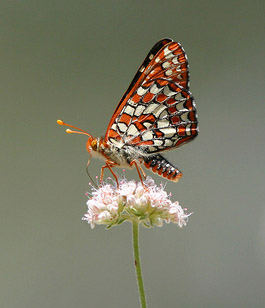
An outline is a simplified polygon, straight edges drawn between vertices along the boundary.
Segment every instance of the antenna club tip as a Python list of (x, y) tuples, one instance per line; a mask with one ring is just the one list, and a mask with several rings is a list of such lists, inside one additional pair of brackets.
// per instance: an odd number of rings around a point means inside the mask
[(64, 125), (64, 122), (62, 120), (58, 119), (57, 122), (57, 124), (62, 125)]
[(66, 129), (66, 133), (72, 133), (73, 131), (69, 129)]

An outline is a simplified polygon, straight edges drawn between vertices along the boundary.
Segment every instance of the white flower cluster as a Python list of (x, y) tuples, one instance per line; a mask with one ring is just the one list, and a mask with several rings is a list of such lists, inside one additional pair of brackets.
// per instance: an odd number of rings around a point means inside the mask
[(119, 188), (114, 184), (105, 183), (100, 188), (94, 188), (91, 194), (91, 198), (87, 201), (88, 210), (82, 219), (85, 220), (94, 228), (96, 224), (102, 224), (107, 225), (107, 228), (123, 223), (125, 221), (131, 221), (136, 220), (147, 227), (156, 226), (162, 227), (164, 220), (167, 224), (171, 222), (177, 224), (181, 227), (186, 225), (187, 219), (190, 214), (186, 214), (178, 202), (172, 202), (170, 199), (170, 195), (167, 194), (162, 185), (158, 186), (156, 185), (151, 177), (148, 177), (144, 182), (144, 188), (141, 182), (129, 181), (126, 179), (121, 179), (119, 182)]

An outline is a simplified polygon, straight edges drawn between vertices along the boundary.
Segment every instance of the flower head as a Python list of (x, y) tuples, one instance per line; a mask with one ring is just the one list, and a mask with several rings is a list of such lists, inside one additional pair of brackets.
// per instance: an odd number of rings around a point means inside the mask
[(131, 181), (124, 178), (119, 181), (119, 187), (115, 184), (105, 183), (99, 188), (92, 187), (91, 197), (87, 202), (88, 209), (87, 212), (82, 219), (85, 220), (94, 228), (96, 224), (102, 224), (107, 225), (107, 228), (123, 223), (125, 221), (132, 221), (136, 220), (147, 227), (156, 226), (162, 227), (164, 220), (167, 224), (171, 222), (179, 225), (179, 227), (185, 226), (189, 215), (182, 208), (177, 201), (173, 203), (170, 199), (170, 196), (164, 189), (163, 185), (157, 186), (151, 177), (147, 177), (143, 186), (141, 182)]

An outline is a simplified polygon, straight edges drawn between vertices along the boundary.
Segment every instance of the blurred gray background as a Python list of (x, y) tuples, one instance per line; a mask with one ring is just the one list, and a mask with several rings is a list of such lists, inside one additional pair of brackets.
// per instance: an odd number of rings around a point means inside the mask
[[(0, 4), (0, 63), (1, 146), (0, 157), (1, 168), (0, 259), (0, 308), (52, 307), (63, 308), (82, 307), (96, 308), (109, 307), (139, 307), (132, 254), (131, 227), (128, 223), (107, 231), (101, 225), (92, 230), (81, 218), (86, 211), (86, 193), (89, 180), (85, 171), (88, 156), (85, 149), (86, 137), (65, 134), (64, 129), (55, 123), (58, 118), (82, 128), (95, 136), (103, 136), (114, 109), (150, 48), (162, 37), (170, 37), (182, 44), (188, 55), (191, 74), (191, 89), (197, 102), (200, 130), (198, 138), (193, 142), (166, 155), (185, 174), (178, 184), (168, 183), (166, 188), (181, 205), (194, 213), (186, 227), (180, 229), (175, 225), (166, 225), (162, 228), (140, 229), (141, 256), (149, 308), (177, 307), (265, 307), (265, 216), (264, 119), (265, 115), (264, 88), (264, 1), (68, 1), (11, 1), (2, 0)], [(102, 162), (94, 159), (89, 167), (92, 177), (99, 175)], [(136, 178), (136, 171), (125, 171), (128, 178)], [(162, 179), (154, 175), (156, 182), (160, 183)]]

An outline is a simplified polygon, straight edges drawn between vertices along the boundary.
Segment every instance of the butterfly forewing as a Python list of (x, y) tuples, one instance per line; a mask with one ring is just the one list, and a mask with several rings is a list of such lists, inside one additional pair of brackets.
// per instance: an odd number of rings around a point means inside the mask
[(165, 39), (158, 42), (151, 50), (136, 74), (132, 82), (116, 109), (109, 124), (106, 134), (105, 141), (113, 143), (120, 141), (124, 144), (139, 147), (147, 154), (150, 154), (171, 149), (179, 146), (193, 139), (197, 134), (197, 126), (196, 109), (193, 97), (189, 89), (189, 75), (187, 58), (183, 49), (179, 44), (169, 39)]

